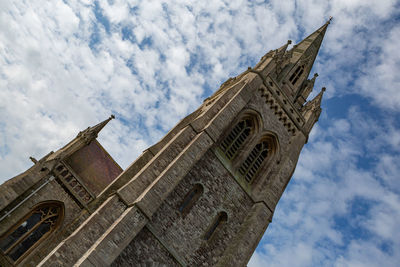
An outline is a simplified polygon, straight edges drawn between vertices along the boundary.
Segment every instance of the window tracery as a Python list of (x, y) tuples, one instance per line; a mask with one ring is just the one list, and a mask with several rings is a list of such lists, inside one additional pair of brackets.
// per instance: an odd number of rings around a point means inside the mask
[(51, 233), (57, 228), (63, 218), (63, 205), (58, 202), (46, 202), (38, 205), (29, 212), (27, 216), (26, 216), (11, 228), (0, 240), (0, 247), (1, 251), (15, 262), (28, 253)]
[(251, 118), (247, 118), (238, 122), (234, 127), (226, 138), (222, 141), (220, 146), (222, 150), (225, 155), (229, 160), (233, 160), (236, 156), (238, 152), (240, 147), (244, 144), (245, 140), (248, 138), (254, 127), (254, 124)]
[(264, 160), (268, 157), (270, 148), (269, 147), (268, 141), (263, 141), (255, 145), (255, 146), (246, 159), (241, 165), (239, 168), (239, 173), (243, 176), (246, 181), (246, 182), (251, 183), (262, 164)]
[(246, 190), (252, 190), (252, 185), (256, 182), (258, 174), (269, 172), (268, 164), (278, 151), (278, 141), (277, 137), (274, 133), (267, 131), (259, 131), (264, 128), (263, 126), (263, 121), (258, 112), (250, 109), (244, 111), (244, 115), (240, 121), (235, 125), (229, 133), (221, 142), (219, 146), (216, 150), (216, 154), (229, 172), (233, 175)]

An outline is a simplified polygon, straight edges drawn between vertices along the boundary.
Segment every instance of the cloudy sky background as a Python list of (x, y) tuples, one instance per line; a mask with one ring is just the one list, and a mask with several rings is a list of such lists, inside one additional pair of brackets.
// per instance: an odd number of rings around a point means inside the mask
[(249, 66), (254, 66), (263, 54), (284, 44), (289, 39), (297, 42), (321, 26), (332, 15), (334, 19), (327, 32), (313, 71), (319, 73), (313, 97), (323, 85), (327, 87), (321, 117), (302, 152), (296, 171), (277, 208), (273, 220), (248, 266), (397, 266), (400, 261), (400, 52), (400, 3), (392, 0), (266, 1), (185, 1), (46, 1), (0, 0), (0, 183), (32, 166), (28, 156), (39, 158), (67, 143), (81, 130), (106, 118), (112, 113), (117, 117), (101, 134), (99, 140), (123, 168), (132, 162), (144, 149), (158, 140), (178, 121), (193, 110), (225, 80), (242, 72)]

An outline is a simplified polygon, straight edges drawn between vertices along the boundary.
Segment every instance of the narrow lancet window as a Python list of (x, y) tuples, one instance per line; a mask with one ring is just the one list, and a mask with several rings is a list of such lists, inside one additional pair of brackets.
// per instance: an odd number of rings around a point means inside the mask
[(213, 223), (209, 228), (204, 237), (205, 240), (209, 240), (217, 229), (218, 228), (224, 223), (227, 222), (228, 218), (228, 217), (226, 212), (219, 212), (216, 218)]
[(296, 84), (296, 83), (303, 73), (304, 71), (304, 65), (298, 67), (297, 68), (294, 73), (293, 73), (289, 79), (289, 80), (292, 84), (292, 85)]
[(247, 138), (250, 134), (254, 126), (252, 120), (249, 118), (242, 120), (238, 122), (229, 134), (222, 142), (220, 147), (228, 159), (230, 160), (234, 159), (238, 152), (240, 147), (241, 147)]
[(258, 170), (261, 166), (263, 162), (267, 157), (269, 153), (269, 145), (267, 141), (263, 141), (263, 142), (257, 144), (253, 149), (249, 155), (239, 168), (239, 173), (245, 178), (246, 182), (251, 183), (256, 174)]
[(55, 202), (46, 202), (36, 207), (26, 216), (7, 232), (0, 240), (0, 247), (1, 251), (15, 262), (22, 256), (27, 253), (36, 246), (52, 232), (53, 232), (63, 218), (63, 208), (61, 203)]
[(200, 184), (195, 184), (193, 188), (187, 193), (180, 206), (179, 207), (179, 211), (184, 215), (188, 213), (195, 203), (201, 196), (202, 195), (204, 190), (202, 185)]

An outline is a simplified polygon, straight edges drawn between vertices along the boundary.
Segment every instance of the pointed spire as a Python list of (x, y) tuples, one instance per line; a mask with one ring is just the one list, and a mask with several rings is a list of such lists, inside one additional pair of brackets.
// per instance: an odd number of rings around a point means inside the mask
[(89, 144), (93, 139), (97, 138), (99, 132), (106, 126), (108, 122), (115, 118), (114, 114), (113, 116), (112, 114), (110, 117), (102, 122), (101, 122), (96, 125), (95, 126), (89, 127), (83, 131), (79, 132), (77, 136), (77, 138), (82, 138), (86, 144)]
[[(297, 44), (289, 51), (287, 53), (290, 57), (287, 62), (287, 66), (283, 72), (278, 76), (279, 80), (288, 85), (288, 90), (292, 96), (295, 101), (304, 91), (305, 85), (307, 82), (308, 77), (318, 53), (327, 28), (330, 23), (331, 19), (330, 18), (327, 22), (314, 32)], [(308, 92), (308, 94), (312, 91)]]
[(323, 95), (326, 90), (326, 89), (327, 88), (323, 87), (316, 97), (310, 101), (308, 102), (311, 103), (315, 108), (316, 106), (316, 108), (321, 106), (322, 99)]
[(276, 62), (276, 69), (275, 67), (276, 74), (279, 74), (282, 70), (282, 65), (283, 63), (288, 57), (287, 49), (288, 47), (292, 42), (291, 40), (288, 40), (286, 44), (276, 50), (275, 51), (275, 55), (274, 53), (273, 58)]
[(322, 100), (323, 95), (326, 90), (326, 89), (324, 86), (318, 95), (314, 97), (315, 98), (309, 101), (303, 106), (302, 111), (305, 120), (308, 120), (310, 117), (312, 113), (317, 113), (321, 111), (321, 108), (320, 108)]
[(253, 68), (256, 69), (263, 63), (263, 62), (266, 58), (270, 58), (270, 57), (276, 60), (278, 65), (281, 65), (284, 60), (288, 57), (287, 49), (288, 47), (292, 42), (291, 40), (288, 40), (286, 44), (277, 49), (273, 50), (271, 50), (268, 52), (263, 56), (261, 58), (257, 65)]
[(322, 110), (320, 106), (321, 106), (322, 98), (324, 93), (326, 89), (327, 88), (323, 87), (319, 94), (313, 99), (308, 102), (303, 106), (302, 110), (302, 114), (306, 122), (304, 127), (303, 128), (304, 131), (308, 133), (310, 132), (313, 126), (318, 120)]
[[(307, 61), (312, 60), (312, 63), (313, 63), (317, 55), (323, 39), (328, 26), (330, 24), (331, 18), (327, 21), (327, 22), (314, 32), (305, 38), (291, 49), (293, 51), (293, 55), (291, 61), (292, 62), (294, 63), (300, 60), (300, 59), (304, 61), (307, 60)], [(310, 64), (311, 67), (313, 65), (311, 64)]]
[(315, 83), (316, 78), (319, 76), (318, 73), (314, 73), (314, 75), (312, 79), (308, 80), (307, 79), (307, 83), (304, 90), (303, 90), (302, 94), (305, 99), (307, 99), (307, 98), (312, 91)]
[(276, 50), (276, 52), (275, 56), (283, 55), (286, 51), (288, 47), (292, 42), (291, 40), (288, 40), (286, 44)]
[(315, 81), (318, 76), (318, 73), (314, 73), (314, 74), (313, 78), (310, 79), (305, 81), (303, 86), (298, 92), (295, 98), (295, 101), (299, 103), (300, 106), (302, 106), (307, 99), (309, 95), (312, 91), (314, 87)]

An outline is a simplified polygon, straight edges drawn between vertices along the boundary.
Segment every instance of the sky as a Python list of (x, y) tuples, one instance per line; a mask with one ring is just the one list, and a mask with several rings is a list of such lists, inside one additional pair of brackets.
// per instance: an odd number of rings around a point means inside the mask
[(250, 267), (271, 266), (397, 266), (400, 261), (400, 105), (400, 2), (392, 0), (356, 0), (242, 1), (236, 0), (190, 1), (119, 1), (72, 1), (0, 0), (0, 183), (22, 172), (32, 165), (29, 155), (39, 159), (50, 151), (55, 151), (75, 137), (78, 132), (107, 118), (113, 113), (116, 117), (100, 134), (99, 141), (122, 167), (126, 168), (145, 149), (156, 142), (181, 119), (194, 110), (226, 80), (255, 65), (264, 54), (283, 45), (289, 39), (296, 43), (325, 23), (329, 16), (333, 16), (310, 77), (315, 72), (319, 73), (311, 99), (324, 85), (327, 89), (322, 104), (322, 114), (301, 154), (296, 170), (276, 209), (273, 219), (249, 263)]

